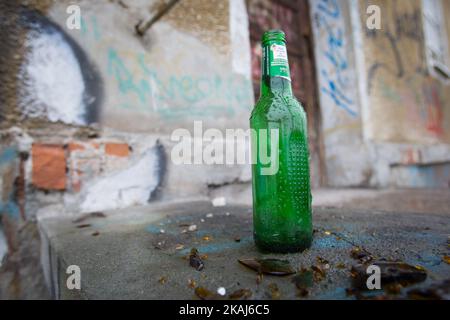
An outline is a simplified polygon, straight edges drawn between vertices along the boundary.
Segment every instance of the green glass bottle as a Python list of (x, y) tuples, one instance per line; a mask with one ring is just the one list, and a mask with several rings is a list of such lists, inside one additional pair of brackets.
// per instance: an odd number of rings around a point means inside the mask
[(290, 75), (286, 48), (285, 33), (279, 30), (271, 30), (264, 34), (262, 40), (262, 65), (261, 96), (253, 110), (250, 119), (250, 125), (252, 133), (253, 216), (254, 230), (254, 239), (257, 247), (263, 251), (274, 252), (295, 252), (304, 250), (310, 246), (312, 241), (312, 217), (309, 166), (309, 158), (306, 115), (304, 109), (292, 94)]

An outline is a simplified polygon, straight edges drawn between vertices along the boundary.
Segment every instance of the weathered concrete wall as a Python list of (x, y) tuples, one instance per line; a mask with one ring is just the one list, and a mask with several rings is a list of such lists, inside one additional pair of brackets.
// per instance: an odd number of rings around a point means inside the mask
[[(333, 186), (372, 186), (385, 187), (389, 186), (408, 187), (449, 187), (450, 176), (446, 168), (450, 162), (450, 95), (449, 84), (430, 75), (426, 63), (421, 0), (367, 1), (312, 0), (311, 10), (315, 40), (317, 71), (319, 77), (320, 97), (323, 120), (324, 140), (329, 184)], [(367, 7), (374, 4), (381, 8), (382, 30), (370, 30), (366, 27)], [(448, 9), (445, 13), (448, 30), (450, 15)], [(447, 9), (450, 2), (444, 1)]]
[[(236, 11), (231, 21), (229, 1), (180, 1), (159, 21), (148, 30), (143, 38), (135, 36), (135, 25), (140, 21), (148, 20), (161, 6), (161, 1), (147, 1), (143, 2), (129, 1), (114, 2), (104, 1), (77, 1), (81, 11), (82, 21), (81, 30), (65, 28), (69, 1), (57, 2), (48, 9), (47, 17), (56, 24), (54, 32), (40, 32), (39, 36), (28, 34), (26, 44), (30, 49), (23, 77), (28, 75), (46, 83), (30, 84), (32, 92), (25, 92), (24, 111), (28, 116), (44, 116), (28, 103), (30, 96), (37, 95), (53, 107), (45, 114), (52, 120), (60, 120), (66, 123), (85, 124), (93, 120), (111, 128), (135, 132), (170, 133), (174, 128), (190, 126), (193, 120), (201, 118), (208, 124), (221, 128), (227, 125), (246, 126), (249, 111), (253, 104), (251, 84), (245, 61), (249, 54), (243, 54), (241, 59), (234, 59), (237, 38), (232, 40), (231, 32), (240, 33), (242, 22), (235, 17), (242, 10)], [(90, 64), (86, 65), (72, 49), (77, 45)], [(97, 88), (86, 80), (90, 68), (96, 78)], [(82, 117), (91, 108), (98, 117)], [(62, 37), (62, 33), (73, 39), (74, 45)], [(88, 90), (89, 99), (83, 99), (83, 90)], [(94, 100), (98, 102), (88, 105), (85, 100)], [(60, 74), (57, 78), (48, 77), (54, 73)], [(52, 96), (44, 89), (52, 89)], [(47, 27), (44, 20), (42, 30)]]
[[(450, 183), (450, 174), (448, 170), (450, 163), (450, 84), (432, 75), (427, 67), (422, 2), (418, 0), (410, 1), (399, 0), (395, 1), (368, 1), (367, 4), (377, 4), (382, 10), (382, 30), (369, 30), (365, 27), (363, 33), (364, 62), (361, 66), (362, 82), (366, 87), (363, 93), (367, 95), (366, 119), (364, 125), (364, 130), (367, 140), (373, 143), (375, 151), (373, 155), (377, 161), (377, 184), (405, 187), (448, 187)], [(362, 24), (367, 17), (364, 6), (359, 6)], [(444, 9), (444, 15), (448, 29), (450, 18), (450, 11)], [(444, 0), (443, 4), (449, 9), (449, 2)]]
[[(235, 182), (250, 182), (250, 173), (248, 165), (176, 165), (170, 160), (171, 150), (175, 143), (169, 137), (175, 129), (184, 128), (192, 133), (194, 120), (203, 121), (203, 129), (247, 128), (250, 111), (254, 103), (250, 72), (250, 48), (248, 32), (248, 21), (244, 0), (185, 0), (178, 3), (141, 37), (136, 34), (135, 27), (140, 21), (147, 21), (163, 7), (164, 1), (34, 1), (18, 1), (7, 0), (0, 3), (0, 82), (0, 131), (0, 173), (1, 191), (0, 214), (10, 257), (21, 250), (19, 235), (22, 226), (38, 217), (115, 209), (146, 204), (152, 201), (187, 197), (208, 199), (212, 189)], [(70, 14), (65, 11), (73, 3), (81, 8), (81, 30), (70, 29), (65, 25)]]
[[(66, 25), (69, 14), (65, 11), (72, 1), (19, 6), (11, 2), (6, 5), (9, 12), (18, 23), (5, 25), (11, 34), (18, 34), (18, 43), (10, 55), (17, 58), (19, 66), (8, 74), (16, 74), (18, 85), (10, 90), (12, 98), (4, 101), (3, 117), (12, 119), (1, 123), (9, 134), (20, 140), (27, 139), (28, 147), (24, 152), (29, 155), (25, 168), (28, 213), (56, 204), (56, 211), (88, 211), (111, 209), (142, 204), (154, 199), (190, 196), (208, 196), (208, 185), (218, 186), (235, 181), (249, 181), (249, 169), (245, 166), (193, 166), (174, 165), (170, 160), (170, 150), (174, 144), (169, 135), (178, 127), (193, 132), (193, 120), (201, 120), (204, 128), (247, 128), (249, 113), (254, 102), (250, 74), (250, 55), (247, 18), (244, 1), (180, 1), (141, 37), (136, 34), (135, 27), (139, 22), (149, 20), (165, 3), (161, 1), (79, 1), (75, 3), (81, 10), (81, 29), (69, 29)], [(19, 127), (13, 132), (8, 131), (11, 126)]]
[(322, 0), (312, 0), (310, 5), (315, 42), (316, 72), (317, 70), (324, 142), (328, 183), (333, 186), (348, 186), (369, 185), (371, 178), (371, 166), (368, 156), (367, 147), (363, 139), (362, 129), (363, 123), (357, 75), (358, 71), (356, 62), (354, 41), (353, 37), (354, 27), (351, 20), (350, 2), (345, 0), (326, 1)]
[[(364, 30), (364, 53), (366, 58), (367, 86), (370, 106), (370, 114), (371, 124), (368, 129), (368, 137), (378, 142), (414, 143), (423, 144), (450, 143), (450, 86), (429, 75), (426, 62), (421, 0), (396, 1), (370, 1), (382, 9), (382, 30)], [(365, 10), (362, 5), (361, 11)], [(365, 16), (365, 12), (360, 13)]]

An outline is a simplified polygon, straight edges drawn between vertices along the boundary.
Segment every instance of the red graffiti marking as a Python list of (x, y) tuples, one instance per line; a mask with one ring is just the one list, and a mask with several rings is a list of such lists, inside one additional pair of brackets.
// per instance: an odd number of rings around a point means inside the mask
[(442, 136), (444, 132), (442, 124), (443, 118), (443, 113), (441, 101), (439, 95), (438, 88), (432, 84), (428, 84), (424, 86), (424, 92), (426, 108), (427, 111), (426, 126), (427, 131), (437, 136)]

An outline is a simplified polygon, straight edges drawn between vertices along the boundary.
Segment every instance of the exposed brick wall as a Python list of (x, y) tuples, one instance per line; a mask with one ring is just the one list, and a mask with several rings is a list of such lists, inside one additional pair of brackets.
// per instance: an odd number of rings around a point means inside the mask
[(105, 146), (105, 150), (106, 154), (111, 156), (126, 157), (129, 155), (129, 148), (128, 144), (122, 143), (106, 143)]
[(35, 187), (47, 190), (65, 190), (67, 182), (66, 171), (66, 153), (63, 145), (51, 145), (41, 144), (33, 144), (32, 149), (32, 183)]

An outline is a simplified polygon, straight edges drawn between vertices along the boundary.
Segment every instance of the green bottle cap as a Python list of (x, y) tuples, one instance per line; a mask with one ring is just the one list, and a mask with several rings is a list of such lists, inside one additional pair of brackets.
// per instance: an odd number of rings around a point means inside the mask
[(263, 45), (268, 42), (271, 41), (281, 41), (286, 42), (285, 35), (285, 33), (281, 30), (273, 29), (275, 30), (270, 30), (264, 33), (262, 37), (262, 43)]

